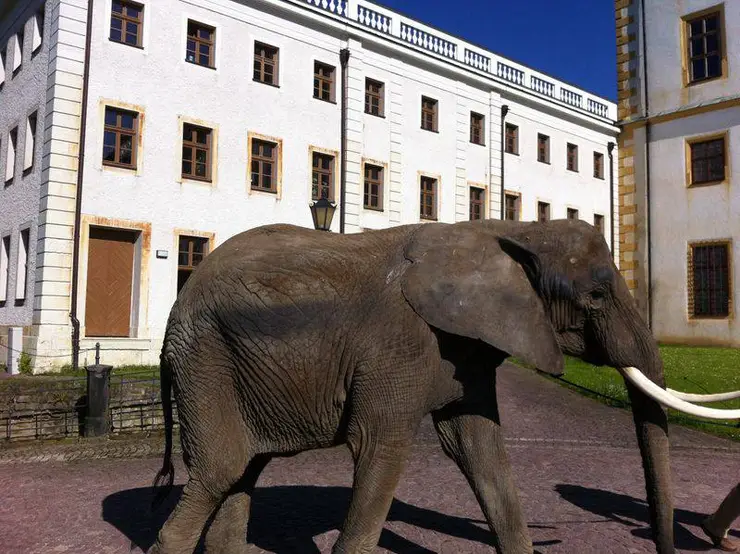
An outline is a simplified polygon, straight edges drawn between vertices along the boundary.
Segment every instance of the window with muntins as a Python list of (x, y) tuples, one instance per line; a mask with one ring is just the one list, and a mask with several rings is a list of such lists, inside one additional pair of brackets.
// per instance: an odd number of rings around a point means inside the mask
[(212, 134), (213, 135), (212, 129), (185, 123), (183, 127), (182, 168), (182, 177), (185, 178), (206, 181), (211, 181)]
[(690, 143), (691, 166), (690, 169), (690, 185), (696, 185), (723, 181), (726, 176), (725, 143), (725, 138), (721, 137), (704, 141), (699, 141)]
[(335, 102), (335, 67), (319, 62), (315, 62), (314, 67), (314, 98), (329, 102)]
[(567, 143), (567, 169), (571, 171), (578, 172), (578, 148), (575, 144)]
[(433, 220), (437, 220), (437, 202), (436, 198), (437, 192), (437, 180), (430, 177), (422, 176), (420, 180), (420, 215), (421, 219)]
[(517, 154), (519, 153), (518, 128), (517, 126), (510, 124), (506, 124), (505, 129), (505, 149), (506, 153)]
[(138, 47), (142, 47), (143, 31), (143, 5), (123, 0), (113, 0), (112, 5), (110, 29), (109, 37), (111, 41), (117, 42), (131, 46)]
[(692, 245), (690, 251), (690, 264), (689, 271), (691, 276), (690, 283), (690, 312), (693, 317), (725, 317), (729, 315), (731, 296), (730, 282), (729, 243), (720, 244)]
[(438, 101), (427, 97), (422, 97), (422, 109), (421, 114), (422, 118), (421, 125), (422, 129), (435, 132), (438, 130)]
[(114, 166), (130, 169), (137, 169), (137, 151), (138, 113), (106, 106), (105, 111), (105, 124), (103, 150), (103, 165)]
[(470, 118), (470, 142), (476, 144), (480, 145), (484, 145), (484, 123), (485, 119), (483, 115), (471, 111)]
[(686, 26), (688, 73), (688, 79), (690, 83), (700, 82), (706, 80), (721, 77), (723, 72), (722, 61), (722, 47), (723, 33), (721, 27), (721, 13), (717, 11), (686, 20)]
[(330, 201), (334, 201), (334, 156), (314, 152), (312, 156), (312, 200), (318, 200), (321, 198), (325, 198)]
[(576, 209), (571, 208), (567, 208), (567, 219), (570, 220), (578, 220), (579, 218), (579, 211)]
[(538, 202), (538, 222), (546, 222), (550, 220), (550, 204), (543, 202)]
[(538, 134), (537, 151), (537, 156), (538, 162), (545, 163), (550, 163), (550, 140), (549, 136), (542, 134)]
[(192, 273), (208, 253), (209, 247), (209, 239), (203, 237), (183, 236), (179, 236), (178, 255), (178, 269), (177, 292), (179, 293)]
[(253, 74), (254, 80), (263, 83), (276, 86), (278, 85), (278, 70), (279, 52), (278, 48), (261, 43), (255, 42), (254, 72)]
[(478, 187), (470, 187), (469, 206), (469, 220), (481, 220), (485, 218), (485, 190)]
[(366, 78), (365, 89), (365, 113), (380, 117), (384, 116), (384, 84), (378, 81)]
[(594, 152), (593, 157), (593, 173), (594, 177), (600, 179), (604, 179), (604, 156), (602, 153)]
[(364, 207), (368, 209), (382, 210), (383, 206), (383, 189), (384, 171), (382, 167), (369, 164), (365, 164), (364, 171)]
[(276, 173), (277, 161), (277, 144), (268, 141), (257, 139), (252, 139), (251, 167), (251, 188), (254, 190), (275, 193), (277, 192), (277, 177)]
[(604, 232), (604, 216), (599, 214), (594, 214), (594, 226), (603, 236)]
[(505, 209), (504, 214), (506, 220), (514, 221), (518, 221), (520, 218), (520, 198), (518, 195), (510, 194), (505, 194)]
[(211, 68), (215, 68), (215, 28), (190, 20), (189, 19), (188, 24), (186, 54), (186, 61), (201, 66)]

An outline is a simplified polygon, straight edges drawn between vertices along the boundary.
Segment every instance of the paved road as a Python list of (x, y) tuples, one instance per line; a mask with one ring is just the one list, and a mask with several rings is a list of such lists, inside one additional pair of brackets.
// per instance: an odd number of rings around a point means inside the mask
[[(642, 473), (629, 413), (609, 408), (572, 393), (525, 370), (505, 366), (501, 372), (499, 392), (511, 459), (536, 549), (543, 554), (620, 553), (654, 552), (649, 537)], [(104, 553), (138, 552), (150, 546), (165, 516), (149, 515), (150, 485), (160, 463), (158, 458), (108, 459), (80, 459), (69, 462), (35, 463), (0, 454), (0, 552), (9, 554)], [(344, 448), (313, 452), (271, 463), (259, 481), (248, 538), (258, 552), (309, 554), (330, 552), (349, 501), (351, 462)], [(442, 454), (430, 423), (425, 420), (381, 538), (379, 552), (406, 554), (494, 552), (491, 539), (471, 490), (455, 466)], [(740, 477), (740, 445), (677, 427), (671, 435), (676, 503), (676, 537), (678, 552), (699, 552), (711, 550), (697, 525)], [(182, 484), (186, 476), (182, 463), (177, 463), (177, 484)], [(182, 487), (177, 487), (165, 509), (170, 511)], [(123, 446), (115, 452), (129, 452)]]

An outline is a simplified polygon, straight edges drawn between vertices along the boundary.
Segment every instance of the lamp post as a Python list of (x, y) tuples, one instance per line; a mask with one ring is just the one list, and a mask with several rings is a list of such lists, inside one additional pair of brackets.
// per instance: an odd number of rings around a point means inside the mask
[(322, 196), (322, 198), (309, 204), (310, 207), (315, 229), (323, 231), (330, 231), (332, 221), (336, 208), (336, 204), (328, 201), (329, 200)]

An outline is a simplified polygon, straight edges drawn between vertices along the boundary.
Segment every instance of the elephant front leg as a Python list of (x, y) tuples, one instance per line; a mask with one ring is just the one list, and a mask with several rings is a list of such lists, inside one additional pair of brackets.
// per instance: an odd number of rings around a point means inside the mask
[(488, 412), (481, 415), (464, 410), (465, 406), (447, 407), (432, 414), (437, 432), (445, 453), (454, 460), (470, 484), (492, 531), (495, 535), (495, 546), (498, 554), (532, 554), (533, 547), (514, 482), (496, 409), (487, 407)]
[(394, 496), (394, 492), (408, 455), (409, 446), (388, 446), (376, 442), (366, 435), (356, 440), (348, 440), (355, 460), (355, 469), (351, 504), (340, 535), (332, 550), (332, 554), (369, 554), (375, 549)]

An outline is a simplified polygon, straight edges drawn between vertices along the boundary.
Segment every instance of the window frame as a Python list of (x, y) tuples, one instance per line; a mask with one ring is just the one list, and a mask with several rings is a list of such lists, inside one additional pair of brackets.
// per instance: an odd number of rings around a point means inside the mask
[[(122, 6), (122, 13), (113, 12), (113, 2), (117, 0), (111, 0), (111, 14), (109, 26), (108, 40), (114, 43), (141, 49), (143, 48), (144, 13), (145, 5), (129, 0), (118, 0)], [(126, 30), (127, 23), (131, 23), (137, 26), (136, 35), (136, 44), (132, 44), (126, 41), (126, 36), (128, 33)], [(118, 40), (112, 37), (113, 28), (112, 27), (114, 18), (122, 21), (121, 30), (121, 39)], [(128, 6), (139, 11), (139, 18), (134, 18), (128, 14)]]
[[(186, 50), (185, 61), (190, 64), (209, 69), (216, 70), (216, 55), (215, 51), (216, 49), (217, 31), (216, 27), (201, 22), (197, 20), (188, 18), (186, 32)], [(208, 63), (209, 64), (205, 65), (200, 62), (201, 53), (199, 48), (203, 45), (209, 46)], [(189, 59), (189, 54), (188, 41), (195, 41), (195, 50), (194, 48), (195, 57), (194, 61)], [(211, 32), (211, 39), (206, 39), (202, 38), (198, 35), (200, 30), (205, 30)], [(190, 35), (191, 25), (197, 28), (196, 35)]]
[(507, 122), (505, 125), (505, 133), (504, 137), (505, 145), (505, 153), (519, 156), (519, 126)]
[[(537, 202), (537, 221), (541, 223), (551, 221), (551, 203), (539, 200)], [(546, 211), (546, 218), (543, 220), (541, 217), (541, 207), (545, 207)]]
[[(579, 209), (570, 207), (566, 207), (566, 219), (572, 221), (579, 221), (580, 219), (580, 214)], [(576, 217), (571, 217), (574, 216)]]
[[(279, 68), (280, 48), (257, 40), (254, 40), (253, 69), (253, 81), (275, 87), (279, 87)], [(273, 67), (272, 82), (264, 80), (265, 70), (265, 65), (270, 65)], [(266, 55), (258, 54), (258, 48), (262, 51), (267, 52), (272, 51), (274, 54), (274, 60), (267, 59)], [(260, 62), (259, 79), (255, 74), (256, 70), (254, 67), (255, 62)]]
[[(189, 180), (212, 183), (213, 179), (213, 164), (214, 142), (214, 129), (203, 125), (184, 121), (182, 127), (181, 142), (181, 178)], [(206, 175), (203, 177), (196, 175), (196, 158), (197, 150), (206, 150)], [(185, 135), (189, 127), (192, 133), (202, 130), (206, 131), (206, 141), (205, 145), (194, 140), (186, 140)], [(182, 168), (182, 164), (187, 161), (191, 162), (191, 173), (185, 173)], [(189, 161), (185, 159), (184, 152), (187, 147), (191, 152), (191, 157)]]
[[(329, 192), (326, 199), (331, 202), (335, 202), (336, 184), (336, 174), (335, 167), (337, 159), (335, 154), (317, 150), (312, 150), (311, 161), (311, 201), (318, 201), (321, 197), (321, 190), (323, 187), (320, 181), (316, 184), (318, 196), (314, 194), (314, 177), (317, 175), (321, 176), (326, 175), (329, 179)], [(321, 161), (323, 159), (328, 160), (328, 169), (316, 165), (317, 160)]]
[[(687, 138), (685, 142), (686, 174), (686, 183), (688, 188), (709, 186), (728, 183), (731, 175), (729, 163), (730, 155), (729, 135), (728, 130), (724, 132)], [(693, 148), (697, 145), (710, 143), (721, 139), (723, 142), (722, 154), (723, 158), (723, 178), (694, 182), (694, 171)], [(705, 161), (710, 158), (704, 158)]]
[[(472, 111), (470, 113), (470, 143), (478, 145), (485, 146), (485, 115)], [(476, 130), (478, 134), (477, 141), (476, 138)]]
[[(318, 60), (314, 60), (314, 73), (313, 98), (322, 101), (330, 103), (336, 103), (336, 67)], [(324, 90), (322, 87), (322, 83), (328, 83), (329, 87), (329, 98), (322, 97)], [(329, 70), (329, 76), (327, 76), (318, 72), (322, 70)]]
[[(521, 221), (521, 194), (509, 191), (505, 191), (504, 198), (504, 221)], [(516, 217), (513, 219), (509, 219), (508, 200), (513, 198), (515, 202), (515, 213)]]
[[(605, 157), (603, 153), (594, 150), (593, 155), (593, 177), (597, 179), (604, 180), (605, 178), (605, 170), (604, 163)], [(596, 163), (598, 159), (598, 164)]]
[[(719, 239), (717, 240), (697, 241), (689, 242), (687, 246), (687, 312), (689, 320), (725, 320), (734, 319), (733, 270), (732, 256), (733, 246), (733, 241), (730, 239)], [(709, 247), (716, 247), (721, 246), (725, 248), (725, 260), (727, 265), (725, 278), (727, 289), (727, 314), (696, 314), (696, 297), (697, 293), (695, 285), (696, 284), (695, 275), (696, 272), (695, 261), (696, 254), (695, 249)]]
[[(385, 118), (385, 83), (368, 77), (365, 78), (365, 113), (377, 117)], [(378, 105), (377, 113), (373, 113), (373, 108), (371, 100), (373, 98), (377, 99)], [(368, 89), (372, 85), (378, 86), (378, 92), (376, 93)]]
[[(471, 184), (469, 187), (468, 201), (469, 199), (469, 221), (478, 221), (487, 219), (487, 213), (486, 209), (487, 201), (487, 187), (476, 184)], [(478, 206), (480, 217), (476, 218), (473, 218), (474, 206)], [(480, 193), (480, 198), (476, 199), (473, 198), (474, 192)]]
[[(377, 163), (369, 162), (363, 162), (363, 209), (382, 212), (384, 207), (385, 166)], [(377, 206), (370, 205), (367, 200), (372, 198), (371, 187), (374, 183), (378, 187), (377, 202)], [(368, 176), (368, 169), (378, 169), (378, 179), (375, 180)]]
[[(212, 247), (213, 235), (198, 235), (182, 233), (176, 233), (177, 249), (177, 271), (176, 294), (179, 295), (181, 289), (180, 282), (181, 273), (187, 272), (188, 276), (182, 284), (182, 287), (197, 268), (212, 251)], [(205, 247), (203, 252), (200, 253), (202, 257), (198, 264), (193, 264), (193, 255), (196, 253), (193, 247), (196, 242), (200, 242)], [(185, 252), (181, 249), (182, 239), (189, 240), (187, 253), (188, 257), (188, 264), (183, 266), (180, 262), (180, 255)]]
[[(436, 99), (422, 95), (421, 100), (421, 129), (430, 132), (438, 133), (438, 123), (439, 101)], [(431, 127), (425, 127), (428, 117), (431, 117)], [(424, 103), (431, 105), (431, 108), (427, 107)]]
[[(727, 49), (726, 51), (727, 38), (724, 9), (724, 2), (701, 10), (687, 14), (681, 17), (681, 42), (683, 83), (684, 87), (688, 87), (698, 85), (720, 79), (727, 78), (728, 72)], [(718, 53), (720, 61), (720, 74), (712, 77), (706, 77), (699, 79), (692, 79), (692, 69), (691, 64), (692, 58), (690, 50), (691, 46), (691, 23), (699, 19), (704, 19), (716, 13), (718, 17), (719, 48)], [(708, 56), (706, 54), (702, 57), (706, 60)], [(701, 34), (705, 36), (706, 32)]]
[[(274, 194), (278, 194), (279, 176), (279, 160), (281, 143), (265, 137), (258, 136), (250, 137), (249, 144), (249, 161), (248, 170), (250, 191)], [(272, 156), (270, 157), (254, 153), (255, 144), (268, 144), (272, 146)], [(260, 185), (266, 175), (264, 173), (264, 164), (271, 163), (270, 187), (269, 189)], [(254, 172), (252, 168), (255, 162), (260, 164), (257, 173), (257, 187), (253, 182)]]
[[(605, 235), (606, 228), (605, 223), (605, 218), (603, 214), (593, 213), (593, 226), (601, 233), (599, 234)], [(599, 222), (597, 225), (597, 221)]]
[[(140, 113), (122, 108), (112, 105), (105, 105), (104, 110), (103, 151), (102, 165), (104, 166), (120, 168), (134, 171), (138, 169), (139, 120)], [(132, 136), (132, 143), (131, 164), (120, 163), (120, 142), (122, 135)], [(116, 136), (116, 143), (114, 153), (114, 158), (119, 161), (107, 161), (104, 156), (105, 142), (105, 132), (113, 132)], [(121, 117), (125, 113), (133, 115), (133, 130), (119, 126)], [(117, 112), (116, 119), (117, 126), (108, 125), (105, 120), (108, 110)]]
[[(438, 205), (439, 178), (426, 175), (420, 175), (419, 178), (420, 202), (419, 206), (420, 210), (419, 214), (420, 220), (427, 221), (438, 221)], [(432, 214), (427, 216), (424, 212), (425, 198), (431, 195), (432, 201)], [(431, 183), (431, 191), (425, 189), (424, 182)]]
[[(579, 171), (579, 149), (577, 144), (567, 142), (566, 145), (566, 169), (573, 172), (578, 173)], [(575, 166), (571, 167), (571, 146), (574, 154), (573, 158)]]
[[(537, 161), (540, 163), (544, 163), (549, 165), (551, 163), (550, 150), (550, 136), (542, 133), (538, 133), (537, 138)], [(544, 155), (541, 159), (541, 139), (544, 138)]]

